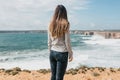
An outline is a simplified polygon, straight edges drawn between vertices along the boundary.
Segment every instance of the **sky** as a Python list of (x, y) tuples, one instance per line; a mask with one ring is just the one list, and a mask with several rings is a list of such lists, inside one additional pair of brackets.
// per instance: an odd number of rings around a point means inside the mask
[(114, 29), (115, 30), (120, 30), (120, 0), (0, 0), (0, 30), (46, 30), (48, 27), (48, 25), (54, 13), (54, 11), (56, 7), (58, 4), (62, 4), (66, 7), (70, 24), (70, 29), (73, 30), (103, 30), (105, 29), (110, 30)]

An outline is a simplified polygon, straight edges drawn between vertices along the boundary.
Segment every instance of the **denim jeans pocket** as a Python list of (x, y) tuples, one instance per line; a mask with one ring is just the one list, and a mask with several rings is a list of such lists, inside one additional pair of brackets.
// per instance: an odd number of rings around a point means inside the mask
[(68, 52), (64, 52), (66, 53), (59, 53), (57, 56), (58, 61), (65, 62), (67, 62), (68, 58)]

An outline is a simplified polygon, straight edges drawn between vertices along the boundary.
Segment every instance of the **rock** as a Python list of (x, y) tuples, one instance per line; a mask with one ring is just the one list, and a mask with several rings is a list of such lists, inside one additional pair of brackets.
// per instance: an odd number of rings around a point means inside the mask
[(6, 69), (2, 68), (1, 67), (0, 72), (4, 72), (5, 70)]
[(120, 71), (120, 68), (118, 68), (118, 71)]
[(6, 73), (10, 75), (15, 75), (19, 73), (20, 72), (10, 69), (6, 70), (5, 69), (5, 73)]
[(15, 75), (19, 73), (18, 71), (13, 71), (8, 74), (15, 76), (13, 75)]
[(117, 72), (112, 68), (110, 68), (110, 72), (115, 72), (113, 73)]
[(66, 74), (70, 74), (74, 75), (77, 74), (77, 73), (79, 69), (74, 69), (73, 68), (69, 69), (67, 72), (66, 70)]
[(98, 77), (96, 76), (100, 76), (100, 74), (96, 72), (95, 73), (94, 71), (93, 76)]
[(26, 69), (25, 69), (21, 71), (25, 72), (30, 73), (31, 73), (31, 71)]
[(87, 80), (91, 80), (89, 77)]
[(37, 72), (45, 74), (50, 72), (50, 69), (46, 70), (48, 69), (39, 69), (41, 70), (37, 70)]
[(21, 68), (17, 67), (13, 68), (13, 71), (21, 71)]
[(79, 69), (88, 69), (88, 67), (84, 65), (82, 66), (80, 66)]
[(14, 70), (10, 69), (7, 69), (9, 70), (5, 70), (5, 73), (9, 73), (8, 74)]
[(83, 69), (82, 73), (85, 74), (86, 73)]

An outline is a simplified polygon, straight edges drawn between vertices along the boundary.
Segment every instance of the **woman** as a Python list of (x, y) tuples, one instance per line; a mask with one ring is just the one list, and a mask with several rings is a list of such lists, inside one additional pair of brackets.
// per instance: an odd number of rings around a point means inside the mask
[(69, 22), (67, 16), (67, 12), (65, 7), (62, 5), (58, 5), (55, 10), (55, 13), (54, 13), (52, 21), (50, 23), (48, 30), (48, 48), (50, 52), (50, 57), (49, 55), (51, 69), (52, 77), (51, 75), (51, 80), (63, 80), (65, 72), (67, 67), (68, 59), (69, 57), (69, 62), (72, 61), (73, 57), (73, 53), (71, 47), (70, 40), (69, 27), (70, 29)]

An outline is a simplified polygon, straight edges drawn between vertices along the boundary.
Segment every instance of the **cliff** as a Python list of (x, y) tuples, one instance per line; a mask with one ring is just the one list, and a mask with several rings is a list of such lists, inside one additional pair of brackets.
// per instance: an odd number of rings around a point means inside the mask
[(120, 39), (120, 30), (75, 30), (71, 31), (72, 34), (76, 34), (87, 35), (100, 35), (106, 38), (107, 39)]

